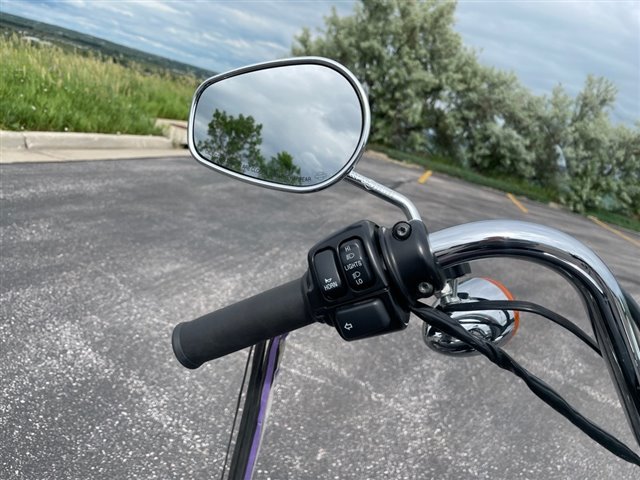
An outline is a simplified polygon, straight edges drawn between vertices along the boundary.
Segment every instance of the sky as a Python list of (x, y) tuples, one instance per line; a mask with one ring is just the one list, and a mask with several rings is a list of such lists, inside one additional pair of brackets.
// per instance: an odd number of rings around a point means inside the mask
[[(482, 63), (515, 72), (523, 83), (538, 94), (550, 93), (552, 88), (560, 82), (572, 96), (580, 91), (588, 74), (603, 76), (613, 81), (619, 90), (617, 103), (612, 115), (613, 122), (632, 124), (640, 118), (640, 0), (569, 1), (565, 0), (459, 0), (457, 9), (455, 30), (460, 33), (466, 45), (477, 50)], [(256, 0), (250, 1), (172, 0), (0, 0), (1, 11), (65, 27), (131, 47), (218, 72), (254, 63), (285, 57), (290, 53), (293, 38), (305, 25), (313, 31), (323, 26), (323, 18), (335, 7), (340, 15), (348, 15), (353, 9), (353, 0)]]

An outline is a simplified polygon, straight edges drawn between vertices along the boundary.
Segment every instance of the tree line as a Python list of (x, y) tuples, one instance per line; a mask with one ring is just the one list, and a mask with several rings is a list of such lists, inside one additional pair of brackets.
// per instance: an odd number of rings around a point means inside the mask
[(362, 83), (368, 94), (372, 116), (371, 141), (405, 151), (427, 153), (482, 173), (516, 176), (555, 190), (560, 201), (576, 211), (604, 209), (638, 217), (640, 213), (640, 120), (632, 127), (611, 124), (609, 116), (615, 102), (617, 89), (611, 81), (602, 77), (588, 76), (581, 91), (574, 98), (559, 84), (548, 95), (536, 95), (522, 85), (514, 74), (480, 64), (476, 52), (463, 44), (461, 37), (453, 28), (456, 3), (446, 0), (364, 0), (356, 4), (351, 15), (339, 17), (334, 8), (325, 21), (325, 29), (313, 35), (307, 27), (294, 38), (293, 55), (317, 55), (332, 58), (348, 67)]

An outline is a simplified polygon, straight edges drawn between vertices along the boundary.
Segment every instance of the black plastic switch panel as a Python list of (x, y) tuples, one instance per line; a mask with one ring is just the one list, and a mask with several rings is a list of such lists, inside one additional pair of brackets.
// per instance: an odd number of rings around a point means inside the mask
[(314, 263), (317, 282), (324, 296), (330, 299), (336, 299), (345, 293), (346, 289), (341, 279), (335, 259), (334, 254), (332, 250), (325, 250), (316, 254), (314, 258)]
[(377, 332), (382, 332), (388, 330), (391, 324), (391, 320), (383, 302), (379, 299), (375, 299), (367, 302), (351, 306), (344, 307), (337, 310), (335, 315), (336, 325), (342, 337), (346, 340), (353, 340), (366, 337), (373, 335)]
[(363, 249), (361, 241), (357, 239), (352, 239), (340, 245), (339, 250), (341, 264), (348, 283), (351, 288), (355, 290), (362, 290), (372, 284), (374, 279), (371, 273), (366, 256)]

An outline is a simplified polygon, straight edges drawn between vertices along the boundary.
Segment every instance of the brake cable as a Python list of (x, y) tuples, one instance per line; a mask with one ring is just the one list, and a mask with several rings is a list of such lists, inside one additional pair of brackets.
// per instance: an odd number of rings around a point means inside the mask
[(226, 472), (229, 457), (234, 436), (234, 434), (241, 403), (243, 396), (245, 384), (248, 376), (250, 363), (253, 356), (254, 348), (256, 346), (251, 346), (248, 352), (241, 384), (236, 404), (231, 430), (221, 474), (221, 480), (223, 480)]
[(603, 356), (596, 341), (576, 325), (565, 317), (542, 306), (528, 301), (512, 300), (506, 301), (502, 300), (479, 300), (479, 301), (459, 303), (450, 303), (439, 307), (445, 312), (467, 311), (488, 310), (511, 310), (529, 312), (542, 316), (552, 321), (572, 333), (585, 343), (599, 355)]
[[(411, 307), (411, 311), (428, 324), (463, 342), (482, 354), (499, 367), (513, 373), (523, 381), (533, 393), (576, 426), (593, 440), (615, 455), (628, 462), (640, 466), (640, 457), (629, 447), (609, 433), (585, 417), (568, 403), (564, 398), (545, 382), (528, 371), (510, 356), (501, 348), (484, 339), (474, 335), (468, 331), (443, 311), (417, 302)], [(465, 304), (455, 304), (456, 309), (462, 305), (470, 305), (470, 310), (482, 310), (477, 305), (483, 303), (491, 305), (488, 310), (504, 309), (509, 310), (519, 310), (518, 304), (527, 311), (540, 314), (546, 317), (549, 312), (554, 314), (552, 320), (568, 329), (574, 333), (575, 328), (581, 332), (580, 338), (592, 347), (593, 340), (570, 321), (542, 307), (529, 302), (509, 301), (482, 301)], [(454, 305), (447, 305), (446, 310), (453, 311)], [(497, 308), (498, 304), (507, 305), (507, 308)], [(562, 318), (562, 322), (557, 322), (558, 318)], [(568, 328), (569, 323), (572, 327)]]

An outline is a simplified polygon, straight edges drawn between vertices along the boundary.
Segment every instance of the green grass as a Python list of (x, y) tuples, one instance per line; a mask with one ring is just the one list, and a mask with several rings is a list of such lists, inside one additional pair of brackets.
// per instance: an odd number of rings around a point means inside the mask
[[(494, 176), (488, 176), (456, 165), (442, 158), (417, 154), (407, 153), (388, 147), (380, 145), (368, 145), (371, 149), (385, 154), (394, 159), (422, 166), (426, 169), (441, 173), (473, 183), (527, 198), (544, 203), (554, 202), (559, 203), (558, 194), (554, 189), (546, 188), (539, 186), (518, 178), (498, 175)], [(602, 221), (618, 225), (628, 229), (640, 232), (640, 220), (635, 218), (612, 212), (601, 210), (593, 210), (586, 213), (596, 217)]]
[(0, 38), (0, 128), (10, 130), (65, 131), (110, 133), (159, 134), (154, 126), (155, 118), (160, 117), (179, 119), (186, 119), (194, 90), (199, 82), (193, 76), (183, 76), (165, 72), (151, 73), (133, 64), (125, 67), (95, 54), (79, 54), (51, 45), (41, 45), (28, 43), (16, 36), (4, 37)]
[(618, 213), (601, 210), (591, 210), (586, 213), (595, 217), (604, 222), (614, 224), (635, 231), (640, 232), (640, 220), (623, 215)]

